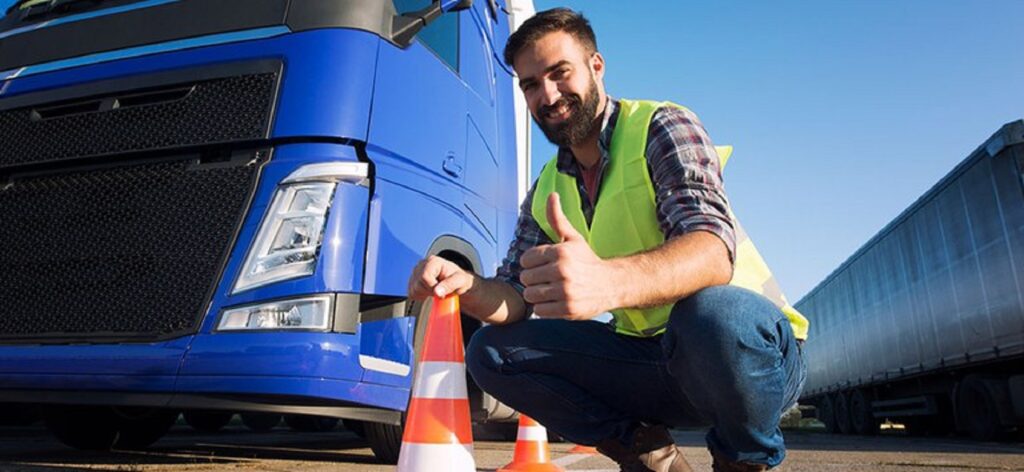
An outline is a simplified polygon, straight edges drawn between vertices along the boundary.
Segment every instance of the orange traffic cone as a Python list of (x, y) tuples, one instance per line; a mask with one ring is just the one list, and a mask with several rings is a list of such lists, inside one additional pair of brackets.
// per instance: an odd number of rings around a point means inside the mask
[(546, 429), (534, 420), (520, 413), (516, 445), (515, 445), (513, 461), (500, 469), (496, 472), (563, 472), (564, 469), (552, 463), (548, 446)]
[(473, 443), (468, 399), (459, 307), (457, 296), (452, 296), (442, 299), (434, 298), (427, 325), (407, 416), (397, 468), (397, 472), (476, 471), (473, 455)]
[(595, 447), (589, 446), (580, 445), (576, 445), (567, 452), (574, 454), (588, 454), (590, 455), (599, 453)]

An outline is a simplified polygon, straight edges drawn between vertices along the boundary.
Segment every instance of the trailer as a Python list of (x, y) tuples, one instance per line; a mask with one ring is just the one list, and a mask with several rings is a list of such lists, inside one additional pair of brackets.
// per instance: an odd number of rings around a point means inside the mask
[(1024, 424), (1024, 186), (1024, 120), (1007, 123), (795, 305), (811, 319), (811, 332), (804, 350), (808, 364), (808, 379), (801, 401), (815, 405), (818, 417), (829, 432), (873, 434), (886, 419), (904, 424), (911, 433), (942, 434), (960, 431), (982, 440), (994, 439)]

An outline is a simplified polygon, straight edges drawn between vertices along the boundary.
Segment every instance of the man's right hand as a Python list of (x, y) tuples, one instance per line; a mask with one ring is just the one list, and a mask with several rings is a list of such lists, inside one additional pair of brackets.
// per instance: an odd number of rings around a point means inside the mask
[(476, 279), (474, 275), (448, 260), (437, 256), (430, 256), (417, 264), (413, 270), (408, 285), (409, 298), (416, 300), (423, 300), (432, 296), (443, 298), (451, 294), (463, 295), (473, 287)]

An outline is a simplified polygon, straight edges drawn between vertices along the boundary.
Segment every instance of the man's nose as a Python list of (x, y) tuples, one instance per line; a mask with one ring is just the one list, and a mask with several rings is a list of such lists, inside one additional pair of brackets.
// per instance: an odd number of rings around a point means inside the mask
[(548, 106), (555, 104), (561, 97), (561, 93), (558, 88), (558, 84), (553, 81), (546, 80), (542, 81), (543, 105)]

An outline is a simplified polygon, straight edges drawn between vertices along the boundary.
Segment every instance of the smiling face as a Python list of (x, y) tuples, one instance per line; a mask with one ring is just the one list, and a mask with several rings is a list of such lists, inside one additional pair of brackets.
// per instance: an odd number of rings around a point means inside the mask
[(604, 61), (600, 53), (590, 51), (571, 35), (563, 31), (554, 31), (543, 36), (519, 52), (515, 57), (513, 66), (519, 78), (519, 84), (534, 120), (552, 143), (561, 147), (572, 147), (595, 135), (600, 125), (600, 112), (606, 100), (603, 85)]

